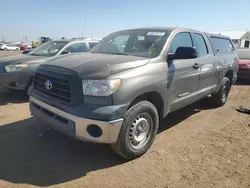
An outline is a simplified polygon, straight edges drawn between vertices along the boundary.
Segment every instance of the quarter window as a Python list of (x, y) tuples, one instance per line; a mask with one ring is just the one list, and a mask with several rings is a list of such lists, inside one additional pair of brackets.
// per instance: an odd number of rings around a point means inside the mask
[(176, 35), (172, 41), (170, 49), (170, 53), (175, 53), (178, 47), (192, 47), (193, 45), (190, 33), (184, 32), (186, 33), (180, 33)]
[(212, 37), (211, 38), (211, 42), (216, 52), (221, 53), (229, 52), (234, 51), (234, 48), (230, 40), (226, 38)]
[(200, 34), (195, 33), (194, 35), (195, 45), (196, 48), (199, 56), (204, 56), (208, 54), (208, 50), (204, 39), (202, 35)]

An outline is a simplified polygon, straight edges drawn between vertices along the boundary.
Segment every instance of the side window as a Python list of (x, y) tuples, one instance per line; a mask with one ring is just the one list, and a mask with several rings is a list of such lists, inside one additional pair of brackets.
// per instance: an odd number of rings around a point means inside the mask
[(184, 33), (178, 33), (174, 38), (171, 43), (170, 49), (170, 53), (175, 53), (177, 48), (180, 47), (191, 47), (193, 46), (191, 37), (190, 33), (186, 32)]
[(233, 45), (230, 40), (226, 38), (212, 37), (211, 38), (211, 42), (215, 51), (219, 53), (222, 53), (234, 51), (234, 49)]
[(84, 52), (88, 51), (86, 47), (86, 44), (84, 43), (75, 43), (71, 45), (64, 50), (71, 53)]
[(196, 48), (199, 56), (204, 56), (208, 54), (208, 51), (207, 46), (204, 39), (202, 35), (200, 34), (195, 33), (194, 35), (195, 45)]
[(98, 42), (89, 42), (89, 45), (90, 49), (94, 47)]

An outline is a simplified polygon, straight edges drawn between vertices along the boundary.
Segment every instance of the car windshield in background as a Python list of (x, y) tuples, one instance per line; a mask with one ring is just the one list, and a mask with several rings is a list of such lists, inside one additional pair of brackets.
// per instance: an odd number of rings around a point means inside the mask
[(161, 30), (141, 29), (135, 29), (137, 30), (132, 30), (122, 31), (111, 34), (106, 37), (90, 50), (91, 53), (102, 53), (109, 54), (124, 55), (128, 55), (146, 57), (151, 57), (149, 58), (155, 57), (159, 55), (165, 43), (171, 32), (172, 31), (166, 30)]
[(62, 41), (49, 41), (51, 42), (47, 42), (39, 46), (33, 50), (29, 53), (28, 53), (29, 55), (42, 56), (53, 56), (57, 54), (67, 43), (68, 45), (68, 42)]
[(239, 50), (238, 49), (237, 54), (240, 60), (241, 59), (250, 60), (250, 50)]

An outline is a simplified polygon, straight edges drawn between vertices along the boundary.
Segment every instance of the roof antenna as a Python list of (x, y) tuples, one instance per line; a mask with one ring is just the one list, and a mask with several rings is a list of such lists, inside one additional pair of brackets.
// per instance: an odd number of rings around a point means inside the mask
[(92, 40), (92, 26), (91, 29), (90, 36)]
[(81, 39), (83, 36), (84, 32), (87, 19), (88, 18), (85, 18), (82, 30)]

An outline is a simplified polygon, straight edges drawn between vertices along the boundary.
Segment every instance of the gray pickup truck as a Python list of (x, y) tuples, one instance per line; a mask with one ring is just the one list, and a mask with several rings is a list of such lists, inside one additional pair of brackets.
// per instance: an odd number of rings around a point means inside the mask
[(121, 156), (130, 160), (143, 155), (153, 143), (162, 119), (172, 112), (210, 95), (212, 103), (218, 107), (224, 105), (227, 101), (231, 86), (237, 78), (238, 58), (231, 40), (225, 36), (211, 34), (189, 29), (150, 27), (120, 31), (110, 34), (101, 41), (87, 53), (79, 54), (72, 54), (54, 58), (47, 63), (39, 66), (35, 75), (32, 85), (29, 90), (30, 100), (30, 110), (34, 117), (45, 122), (54, 129), (76, 139), (90, 142), (111, 144), (112, 148)]

